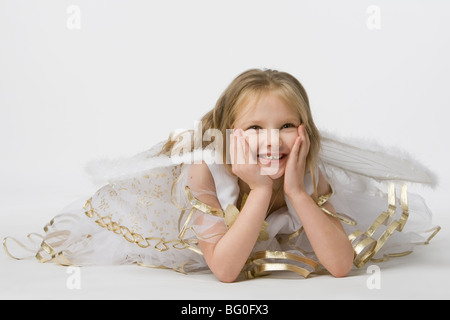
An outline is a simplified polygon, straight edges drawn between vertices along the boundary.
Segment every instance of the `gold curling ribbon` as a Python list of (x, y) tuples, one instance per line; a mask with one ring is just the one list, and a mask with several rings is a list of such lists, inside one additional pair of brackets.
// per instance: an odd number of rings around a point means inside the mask
[[(373, 259), (373, 256), (380, 250), (395, 231), (401, 232), (403, 229), (408, 219), (409, 215), (407, 192), (407, 186), (405, 183), (401, 188), (401, 193), (400, 200), (402, 213), (399, 219), (391, 222), (397, 208), (396, 201), (396, 194), (395, 185), (391, 183), (388, 189), (388, 207), (387, 211), (381, 213), (368, 229), (364, 232), (358, 230), (349, 235), (349, 239), (352, 243), (355, 253), (354, 263), (358, 268), (361, 267), (371, 260), (377, 261), (384, 261), (391, 257), (403, 256), (412, 252), (410, 251), (388, 254), (380, 259)], [(382, 224), (388, 226), (376, 241), (372, 236), (380, 228)], [(436, 232), (431, 236), (435, 236)]]
[(326, 202), (330, 199), (333, 193), (333, 189), (332, 191), (324, 195), (319, 196), (316, 202), (320, 209), (325, 213), (337, 219), (346, 224), (351, 225), (357, 225), (356, 221), (349, 217), (341, 213), (335, 213), (330, 211), (323, 207)]
[(72, 214), (67, 214), (63, 215), (59, 215), (55, 217), (43, 228), (46, 234), (41, 244), (39, 249), (34, 257), (41, 263), (54, 262), (59, 265), (64, 266), (71, 266), (73, 265), (70, 260), (66, 257), (66, 253), (70, 253), (71, 252), (58, 251), (55, 249), (63, 244), (67, 239), (70, 234), (70, 230), (51, 231), (55, 226), (56, 223), (62, 223), (70, 220), (69, 216), (76, 217), (76, 215)]
[(58, 243), (54, 244), (50, 244), (46, 241), (43, 241), (39, 250), (36, 254), (36, 258), (39, 262), (44, 263), (52, 261), (62, 266), (71, 266), (72, 264), (67, 258), (64, 254), (64, 252), (62, 251), (56, 251), (53, 246), (55, 246), (63, 242), (64, 240)]
[[(320, 264), (316, 261), (309, 258), (292, 253), (283, 251), (271, 251), (267, 250), (254, 253), (250, 258), (246, 264), (243, 272), (244, 276), (250, 279), (265, 275), (272, 271), (292, 271), (306, 278), (313, 272), (317, 271)], [(290, 260), (293, 262), (302, 263), (310, 267), (312, 270), (307, 269), (291, 263)], [(289, 262), (266, 262), (266, 259), (272, 259), (285, 261)]]
[[(31, 249), (19, 241), (14, 238), (6, 237), (3, 240), (3, 246), (5, 251), (7, 255), (14, 259), (19, 260), (24, 259), (15, 256), (10, 253), (7, 246), (7, 240), (10, 239), (27, 251), (35, 253), (35, 257), (39, 262), (44, 263), (52, 261), (62, 266), (69, 266), (73, 264), (68, 260), (63, 251), (58, 251), (54, 248), (65, 242), (65, 237), (71, 232), (67, 231), (62, 231), (50, 232), (50, 230), (54, 225), (56, 220), (61, 218), (59, 216), (55, 216), (45, 227), (44, 225), (45, 236), (35, 233), (31, 233), (26, 236), (30, 241), (34, 243), (34, 242), (31, 236), (36, 236), (43, 239), (40, 244), (38, 249), (36, 250)], [(56, 238), (60, 240), (53, 242), (49, 241)]]
[[(16, 239), (12, 237), (6, 236), (3, 240), (2, 244), (5, 252), (8, 256), (16, 260), (23, 260), (24, 258), (17, 257), (10, 253), (8, 249), (7, 242), (9, 240), (13, 241), (18, 245), (25, 250), (34, 254), (37, 251), (29, 248), (21, 242)], [(41, 235), (36, 233), (31, 233), (27, 235), (28, 240), (33, 244), (36, 245), (35, 241), (32, 238), (32, 236), (36, 236), (42, 239), (45, 238)]]
[(424, 233), (431, 232), (433, 233), (422, 243), (420, 244), (428, 245), (432, 238), (434, 238), (434, 237), (441, 229), (441, 227), (440, 226), (436, 226), (432, 228), (431, 229), (424, 232)]

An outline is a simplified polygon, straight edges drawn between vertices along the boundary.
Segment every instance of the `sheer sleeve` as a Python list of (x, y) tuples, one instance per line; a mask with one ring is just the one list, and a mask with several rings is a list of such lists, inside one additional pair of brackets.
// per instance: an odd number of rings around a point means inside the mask
[(224, 219), (224, 214), (217, 196), (215, 181), (208, 167), (204, 162), (200, 164), (193, 164), (187, 169), (186, 190), (190, 204), (195, 208), (189, 228), (192, 230), (199, 241), (205, 241), (215, 243), (225, 234), (228, 229)]

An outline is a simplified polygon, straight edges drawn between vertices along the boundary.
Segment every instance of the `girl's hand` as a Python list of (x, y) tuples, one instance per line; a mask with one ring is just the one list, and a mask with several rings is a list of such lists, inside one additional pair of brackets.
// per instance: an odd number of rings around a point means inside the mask
[(294, 143), (293, 147), (291, 149), (287, 162), (284, 177), (284, 190), (287, 196), (290, 197), (301, 192), (305, 191), (304, 181), (306, 168), (306, 159), (309, 152), (310, 144), (310, 139), (303, 124), (298, 127), (298, 136)]
[(266, 188), (272, 188), (273, 181), (269, 176), (261, 174), (261, 169), (257, 162), (257, 146), (250, 146), (248, 139), (244, 135), (242, 129), (236, 129), (230, 136), (230, 155), (232, 166), (232, 172), (242, 180), (247, 183), (251, 190), (261, 187)]

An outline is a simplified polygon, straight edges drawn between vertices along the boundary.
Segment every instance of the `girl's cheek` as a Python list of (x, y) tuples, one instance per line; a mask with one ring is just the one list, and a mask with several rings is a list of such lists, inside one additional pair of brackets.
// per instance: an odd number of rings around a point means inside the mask
[(293, 146), (298, 135), (296, 132), (290, 132), (292, 133), (287, 133), (283, 135), (280, 135), (280, 138), (281, 144), (290, 149), (292, 149)]

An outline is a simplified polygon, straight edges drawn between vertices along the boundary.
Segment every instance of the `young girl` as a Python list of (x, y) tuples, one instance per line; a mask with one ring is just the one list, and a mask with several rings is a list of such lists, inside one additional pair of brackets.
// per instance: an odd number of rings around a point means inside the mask
[[(335, 277), (346, 276), (354, 266), (360, 267), (369, 261), (410, 253), (412, 243), (427, 243), (439, 229), (431, 224), (431, 214), (421, 197), (407, 194), (406, 186), (401, 187), (401, 196), (397, 198), (394, 182), (402, 181), (433, 185), (435, 180), (427, 170), (411, 160), (390, 155), (377, 148), (363, 148), (343, 142), (318, 131), (313, 121), (306, 92), (298, 80), (288, 73), (269, 70), (249, 70), (235, 78), (219, 99), (215, 107), (203, 117), (199, 129), (171, 136), (168, 140), (128, 160), (100, 164), (95, 174), (108, 177), (109, 183), (99, 190), (84, 204), (74, 203), (53, 219), (44, 229), (46, 233), (37, 248), (30, 249), (40, 262), (52, 261), (64, 265), (89, 265), (135, 263), (146, 266), (171, 268), (181, 272), (212, 271), (221, 282), (232, 282), (241, 277), (251, 278), (279, 270), (289, 270), (306, 277), (322, 268)], [(5, 238), (3, 244), (7, 253), (11, 256), (9, 240), (27, 248), (14, 238)], [(427, 239), (423, 232), (432, 232)], [(30, 241), (37, 234), (29, 234)], [(412, 223), (406, 225), (409, 215)]]

